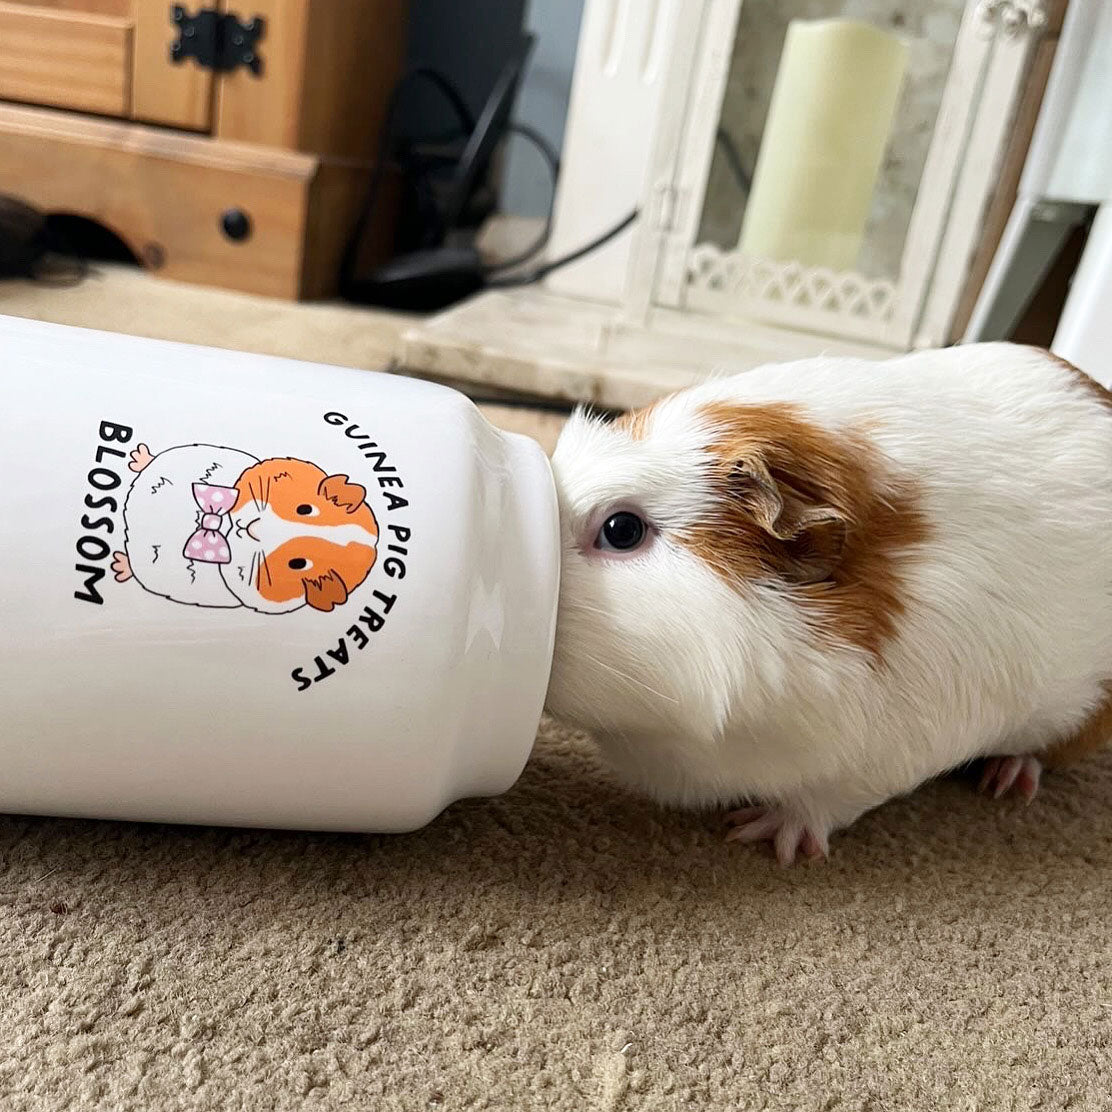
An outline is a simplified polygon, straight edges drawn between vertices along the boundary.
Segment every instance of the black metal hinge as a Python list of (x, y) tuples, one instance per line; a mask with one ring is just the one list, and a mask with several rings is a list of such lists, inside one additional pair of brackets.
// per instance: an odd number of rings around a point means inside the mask
[(182, 5), (174, 4), (171, 8), (171, 21), (178, 30), (178, 37), (170, 48), (171, 62), (180, 63), (191, 57), (203, 68), (219, 72), (230, 72), (241, 66), (249, 68), (256, 76), (261, 74), (263, 65), (257, 46), (265, 31), (265, 20), (261, 17), (255, 17), (242, 23), (234, 13), (222, 13), (212, 9), (202, 9), (190, 16)]

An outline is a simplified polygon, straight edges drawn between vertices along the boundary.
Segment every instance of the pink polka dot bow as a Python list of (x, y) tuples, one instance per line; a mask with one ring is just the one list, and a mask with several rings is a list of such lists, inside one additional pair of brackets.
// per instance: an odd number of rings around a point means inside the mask
[(221, 525), (237, 499), (238, 492), (235, 488), (197, 483), (192, 484), (193, 496), (202, 513), (200, 526), (187, 541), (182, 553), (186, 558), (200, 562), (222, 564), (230, 562), (230, 554), (227, 542), (221, 531)]

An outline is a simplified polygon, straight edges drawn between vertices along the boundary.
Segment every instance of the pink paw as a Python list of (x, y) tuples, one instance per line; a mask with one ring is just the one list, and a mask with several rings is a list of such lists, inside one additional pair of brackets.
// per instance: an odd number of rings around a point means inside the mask
[(994, 798), (1000, 798), (1014, 789), (1030, 804), (1038, 790), (1042, 768), (1041, 762), (1035, 756), (1025, 756), (1000, 756), (986, 759), (978, 789), (980, 793), (991, 793)]
[(119, 582), (125, 582), (131, 578), (133, 574), (128, 557), (125, 552), (114, 552), (111, 567), (114, 573), (114, 578)]
[(794, 862), (798, 852), (809, 858), (825, 857), (828, 851), (827, 833), (813, 831), (803, 820), (784, 808), (767, 806), (751, 806), (727, 813), (726, 822), (731, 828), (726, 835), (726, 840), (748, 842), (769, 841), (773, 843), (777, 859), (782, 866), (789, 866)]
[(134, 472), (138, 473), (145, 469), (152, 461), (154, 457), (146, 444), (140, 444), (130, 453), (128, 467)]

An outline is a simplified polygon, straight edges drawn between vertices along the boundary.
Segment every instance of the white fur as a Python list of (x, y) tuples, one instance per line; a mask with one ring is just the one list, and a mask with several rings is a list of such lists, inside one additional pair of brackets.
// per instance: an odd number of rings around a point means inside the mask
[[(645, 440), (579, 415), (568, 424), (553, 459), (561, 501), (564, 559), (559, 622), (549, 704), (553, 713), (591, 730), (625, 777), (662, 800), (700, 807), (750, 798), (781, 804), (821, 837), (894, 795), (981, 754), (1035, 752), (1074, 731), (1102, 698), (1101, 682), (1112, 678), (1112, 414), (1064, 368), (1037, 350), (1004, 344), (985, 344), (914, 354), (884, 362), (819, 358), (716, 379), (667, 400), (654, 411)], [(819, 643), (784, 587), (759, 581), (734, 590), (673, 537), (714, 508), (706, 476), (708, 432), (699, 409), (710, 402), (793, 402), (807, 418), (831, 430), (864, 430), (894, 472), (916, 480), (932, 532), (927, 541), (902, 557), (908, 606), (881, 666), (857, 648)], [(660, 532), (641, 555), (609, 561), (590, 552), (588, 530), (610, 506), (640, 509)]]
[[(238, 607), (241, 603), (225, 583), (219, 564), (208, 564), (188, 559), (182, 553), (187, 541), (199, 524), (201, 515), (192, 491), (194, 482), (232, 487), (245, 470), (259, 461), (255, 457), (237, 450), (218, 446), (193, 444), (162, 450), (134, 479), (124, 507), (126, 550), (134, 577), (146, 590), (177, 602), (207, 607)], [(230, 517), (224, 517), (221, 530), (235, 560), (239, 555)]]

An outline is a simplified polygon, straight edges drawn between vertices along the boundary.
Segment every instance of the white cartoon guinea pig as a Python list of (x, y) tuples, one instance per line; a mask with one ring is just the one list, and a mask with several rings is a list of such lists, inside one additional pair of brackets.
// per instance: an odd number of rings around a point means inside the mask
[(663, 801), (692, 806), (752, 804), (730, 815), (731, 839), (773, 841), (780, 862), (826, 853), (830, 834), (891, 797), (975, 758), (987, 758), (981, 788), (1034, 796), (1041, 769), (1112, 739), (1112, 393), (1046, 351), (1007, 344), (984, 344), (917, 353), (883, 362), (822, 357), (712, 380), (609, 424), (578, 414), (565, 428), (553, 458), (559, 492), (564, 564), (549, 710), (591, 731), (625, 778)]
[(144, 444), (131, 453), (130, 468), (137, 473), (124, 505), (125, 551), (114, 554), (113, 569), (119, 582), (133, 578), (146, 590), (177, 602), (207, 607), (246, 607), (259, 612), (278, 615), (307, 605), (326, 612), (343, 603), (370, 572), (377, 555), (378, 525), (365, 501), (365, 489), (342, 475), (329, 475), (315, 464), (292, 458), (258, 459), (234, 448), (193, 444), (166, 449), (154, 456)]

